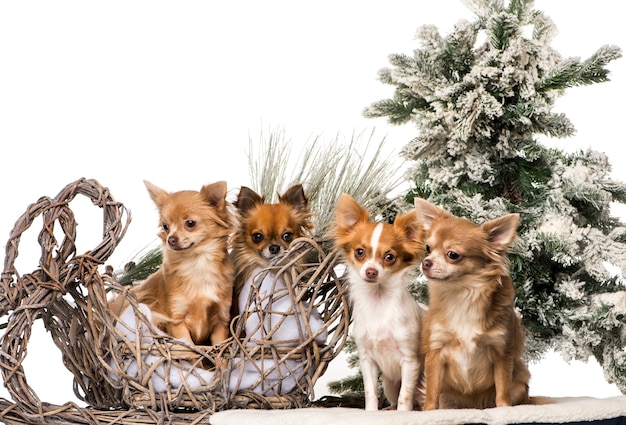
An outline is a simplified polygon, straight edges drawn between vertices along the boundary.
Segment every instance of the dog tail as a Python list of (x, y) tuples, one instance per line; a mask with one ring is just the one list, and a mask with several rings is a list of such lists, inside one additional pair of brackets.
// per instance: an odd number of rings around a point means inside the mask
[(548, 397), (544, 396), (535, 396), (533, 397), (529, 397), (529, 403), (527, 404), (534, 405), (542, 405), (555, 404), (556, 400), (553, 398)]

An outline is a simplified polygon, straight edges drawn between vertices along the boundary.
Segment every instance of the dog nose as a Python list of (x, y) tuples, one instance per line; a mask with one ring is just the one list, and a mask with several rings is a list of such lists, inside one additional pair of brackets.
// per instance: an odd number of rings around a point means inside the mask
[(374, 279), (378, 276), (378, 272), (376, 269), (372, 268), (368, 268), (365, 273), (367, 278), (370, 279)]
[(269, 250), (272, 255), (276, 255), (280, 252), (281, 248), (280, 246), (275, 244), (276, 245), (271, 245), (269, 248)]
[(432, 261), (428, 259), (424, 259), (422, 262), (422, 268), (427, 269), (431, 268), (433, 263), (432, 262)]
[(174, 236), (169, 236), (171, 237), (168, 237), (167, 241), (170, 246), (175, 247), (178, 245), (179, 241), (178, 237)]

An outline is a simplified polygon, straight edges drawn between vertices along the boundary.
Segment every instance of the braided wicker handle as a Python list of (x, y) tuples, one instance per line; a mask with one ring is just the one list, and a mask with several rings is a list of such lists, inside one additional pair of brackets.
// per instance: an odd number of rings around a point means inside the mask
[[(97, 273), (97, 267), (105, 262), (122, 239), (130, 222), (130, 213), (122, 204), (114, 200), (107, 189), (103, 187), (96, 181), (83, 178), (68, 185), (54, 198), (43, 197), (29, 207), (17, 221), (6, 244), (6, 257), (0, 285), (0, 316), (9, 315), (6, 331), (2, 337), (0, 351), (0, 367), (5, 385), (18, 405), (36, 411), (41, 405), (34, 392), (27, 384), (22, 365), (33, 322), (58, 299), (59, 294), (64, 294), (83, 281), (85, 275)], [(91, 198), (92, 203), (103, 209), (103, 240), (98, 246), (82, 255), (76, 255), (76, 222), (69, 204), (78, 194)], [(39, 215), (43, 217), (43, 227), (38, 239), (41, 249), (40, 267), (31, 274), (20, 276), (14, 266), (21, 236)], [(59, 243), (53, 233), (57, 222), (64, 234), (63, 240)]]

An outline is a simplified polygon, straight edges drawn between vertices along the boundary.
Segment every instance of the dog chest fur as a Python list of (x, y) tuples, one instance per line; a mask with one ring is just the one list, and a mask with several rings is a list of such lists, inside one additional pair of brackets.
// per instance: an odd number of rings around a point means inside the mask
[[(400, 363), (407, 359), (417, 360), (418, 356), (420, 325), (420, 311), (409, 293), (404, 289), (374, 296), (363, 294), (357, 290), (352, 292), (353, 306), (353, 334), (361, 355), (369, 356), (378, 364), (384, 374), (392, 378), (400, 378)], [(371, 290), (374, 288), (359, 288), (363, 290)]]
[[(446, 302), (437, 303), (435, 308), (439, 309), (440, 314), (430, 324), (430, 336), (429, 341), (430, 349), (439, 350), (441, 358), (445, 366), (443, 371), (449, 375), (449, 382), (454, 382), (456, 389), (462, 392), (470, 392), (478, 388), (485, 388), (493, 385), (493, 376), (483, 372), (491, 369), (490, 366), (493, 362), (495, 352), (504, 350), (502, 344), (506, 339), (502, 337), (505, 331), (499, 328), (487, 329), (483, 326), (485, 306), (480, 297), (481, 292), (475, 288), (465, 288), (461, 291), (448, 292), (444, 298)], [(459, 298), (464, 300), (459, 303)]]

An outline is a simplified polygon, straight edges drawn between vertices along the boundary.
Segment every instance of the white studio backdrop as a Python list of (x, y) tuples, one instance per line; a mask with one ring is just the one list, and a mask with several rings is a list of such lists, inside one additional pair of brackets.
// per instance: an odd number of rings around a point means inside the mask
[[(116, 0), (107, 2), (58, 1), (0, 2), (0, 157), (3, 171), (0, 186), (0, 234), (7, 238), (17, 218), (42, 195), (54, 196), (67, 184), (81, 177), (95, 178), (132, 211), (133, 221), (122, 243), (108, 262), (118, 269), (149, 246), (156, 246), (157, 215), (142, 182), (144, 178), (168, 190), (194, 189), (217, 180), (227, 180), (233, 198), (241, 184), (249, 184), (247, 144), (276, 129), (283, 130), (295, 150), (317, 136), (330, 140), (374, 131), (374, 140), (384, 139), (393, 154), (417, 134), (412, 126), (391, 127), (383, 120), (366, 120), (360, 113), (370, 103), (391, 96), (394, 88), (378, 82), (377, 71), (388, 65), (387, 56), (392, 53), (412, 53), (416, 28), (433, 23), (445, 35), (458, 19), (474, 19), (460, 0), (422, 0), (289, 2), (285, 1), (182, 2)], [(567, 115), (579, 131), (569, 140), (545, 140), (546, 144), (567, 150), (590, 148), (608, 153), (616, 180), (625, 181), (622, 98), (626, 91), (626, 66), (623, 58), (609, 65), (612, 82), (570, 89), (557, 103), (557, 109)], [(556, 2), (537, 0), (534, 7), (550, 15), (560, 31), (552, 46), (564, 56), (588, 57), (604, 43), (626, 47), (620, 3), (610, 0)], [(531, 366), (533, 395), (609, 397), (620, 393), (605, 381), (596, 362), (565, 364), (558, 354), (549, 353), (543, 362)], [(58, 403), (73, 400), (71, 377), (42, 325), (36, 328), (31, 339), (25, 366), (29, 382), (43, 401)], [(90, 249), (98, 243), (102, 215), (86, 202), (79, 218), (78, 251)], [(38, 267), (37, 229), (24, 234), (16, 267), (25, 274)], [(317, 386), (317, 396), (327, 395), (326, 382), (350, 374), (342, 357), (337, 359)], [(626, 222), (626, 208), (617, 205), (614, 212)], [(8, 397), (6, 390), (0, 387), (0, 396)]]

